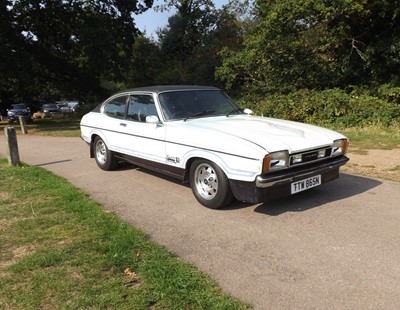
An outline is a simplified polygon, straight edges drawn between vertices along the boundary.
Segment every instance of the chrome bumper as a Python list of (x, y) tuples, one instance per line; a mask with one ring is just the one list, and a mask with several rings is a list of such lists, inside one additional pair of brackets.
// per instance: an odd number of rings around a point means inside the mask
[(283, 170), (258, 176), (256, 179), (256, 187), (261, 188), (266, 188), (288, 184), (300, 179), (303, 179), (315, 175), (320, 174), (322, 175), (333, 171), (339, 169), (339, 167), (347, 163), (350, 159), (345, 156), (340, 156), (342, 157), (334, 158), (326, 162), (319, 162), (309, 166), (301, 167), (295, 167), (288, 169), (288, 171)]

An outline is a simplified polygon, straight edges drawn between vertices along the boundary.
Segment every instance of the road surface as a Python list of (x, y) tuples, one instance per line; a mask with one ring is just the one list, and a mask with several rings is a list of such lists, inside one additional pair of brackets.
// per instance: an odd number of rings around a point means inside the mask
[[(20, 135), (18, 141), (21, 161), (44, 168), (66, 179), (86, 192), (107, 209), (116, 212), (125, 221), (141, 229), (172, 252), (191, 263), (212, 277), (224, 291), (252, 304), (257, 309), (400, 309), (400, 183), (343, 174), (339, 179), (323, 186), (285, 199), (265, 204), (252, 205), (237, 203), (224, 210), (210, 210), (198, 204), (192, 194), (190, 188), (166, 177), (127, 164), (116, 171), (106, 172), (99, 169), (94, 160), (89, 158), (89, 147), (79, 138), (67, 138)], [(4, 136), (0, 136), (0, 156), (6, 157)]]

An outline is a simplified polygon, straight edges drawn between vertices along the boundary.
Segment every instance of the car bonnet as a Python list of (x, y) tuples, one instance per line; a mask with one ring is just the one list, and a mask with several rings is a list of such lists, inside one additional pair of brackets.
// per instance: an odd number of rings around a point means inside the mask
[(270, 152), (283, 150), (287, 150), (292, 153), (302, 151), (319, 147), (331, 145), (334, 140), (344, 138), (344, 136), (334, 131), (316, 126), (295, 122), (276, 119), (271, 118), (239, 115), (240, 116), (220, 117), (212, 117), (187, 120), (183, 125), (189, 130), (194, 130), (198, 129), (211, 131), (215, 133), (219, 133), (226, 137), (226, 135), (250, 142)]

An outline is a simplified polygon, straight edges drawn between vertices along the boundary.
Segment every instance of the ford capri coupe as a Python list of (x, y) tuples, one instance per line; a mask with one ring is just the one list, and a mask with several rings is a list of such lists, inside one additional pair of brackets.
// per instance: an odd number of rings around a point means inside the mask
[(184, 182), (189, 182), (195, 198), (204, 206), (215, 209), (224, 207), (234, 199), (254, 204), (298, 193), (321, 185), (339, 177), (339, 168), (349, 160), (345, 155), (348, 145), (348, 139), (337, 132), (316, 126), (290, 121), (250, 115), (251, 111), (247, 109), (243, 110), (236, 104), (220, 89), (213, 87), (191, 86), (156, 86), (131, 89), (114, 94), (91, 112), (83, 116), (80, 126), (82, 139), (90, 145), (90, 157), (95, 159), (98, 166), (104, 170), (112, 170), (123, 160), (138, 166), (178, 178)]

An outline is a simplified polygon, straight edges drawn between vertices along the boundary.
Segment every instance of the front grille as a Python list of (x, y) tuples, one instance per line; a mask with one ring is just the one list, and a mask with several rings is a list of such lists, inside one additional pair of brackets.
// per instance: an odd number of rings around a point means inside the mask
[(309, 150), (309, 151), (292, 154), (289, 157), (289, 162), (290, 166), (294, 166), (308, 163), (317, 161), (322, 160), (325, 158), (329, 158), (330, 157), (332, 153), (332, 149), (330, 148), (320, 148), (322, 149)]

